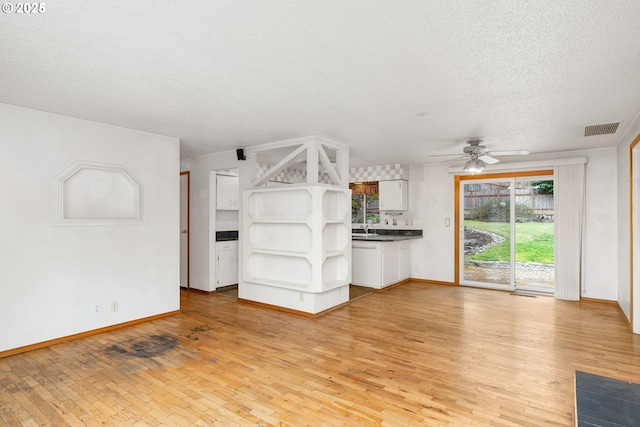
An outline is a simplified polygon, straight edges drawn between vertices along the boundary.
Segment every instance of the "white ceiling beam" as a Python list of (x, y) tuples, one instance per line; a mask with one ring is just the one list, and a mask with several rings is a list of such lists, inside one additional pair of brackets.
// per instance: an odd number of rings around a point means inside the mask
[(308, 149), (308, 145), (304, 144), (299, 147), (275, 165), (268, 170), (261, 176), (255, 180), (251, 182), (252, 187), (256, 187), (261, 185), (267, 182), (271, 178), (279, 173), (292, 163), (295, 158), (303, 152)]
[(341, 185), (342, 181), (341, 177), (337, 172), (330, 160), (322, 144), (318, 145), (318, 151), (320, 162), (332, 181), (334, 185)]

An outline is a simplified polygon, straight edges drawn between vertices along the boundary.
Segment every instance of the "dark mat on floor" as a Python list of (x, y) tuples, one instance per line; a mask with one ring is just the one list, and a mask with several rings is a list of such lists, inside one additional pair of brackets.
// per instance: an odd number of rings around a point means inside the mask
[(594, 426), (607, 427), (630, 426), (640, 426), (640, 384), (628, 382), (582, 372), (576, 370), (576, 425), (580, 427), (590, 427)]

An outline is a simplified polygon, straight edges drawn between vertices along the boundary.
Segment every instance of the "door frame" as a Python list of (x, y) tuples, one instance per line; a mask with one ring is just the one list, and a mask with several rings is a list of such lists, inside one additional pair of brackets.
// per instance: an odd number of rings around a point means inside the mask
[(640, 133), (629, 146), (629, 166), (630, 164), (629, 175), (630, 179), (629, 186), (629, 216), (629, 312), (629, 322), (630, 328), (633, 333), (640, 333), (635, 326), (634, 313), (635, 315), (634, 305), (634, 288), (636, 284), (638, 274), (636, 269), (634, 269), (635, 261), (639, 254), (637, 248), (640, 247), (639, 225), (637, 220), (640, 216), (640, 212), (637, 205), (639, 201), (640, 197), (638, 197), (639, 189), (634, 186), (634, 182), (638, 180), (639, 174), (637, 162), (639, 155), (637, 146), (640, 144)]
[(507, 179), (525, 177), (554, 176), (554, 170), (547, 170), (541, 170), (517, 172), (492, 173), (473, 175), (455, 175), (454, 178), (454, 281), (455, 285), (461, 286), (460, 277), (460, 250), (461, 216), (460, 212), (461, 186), (466, 181), (496, 179)]
[(190, 290), (190, 171), (181, 171), (179, 176), (186, 175), (187, 179), (187, 192), (186, 196), (187, 206), (187, 250), (186, 258), (187, 268), (187, 290)]

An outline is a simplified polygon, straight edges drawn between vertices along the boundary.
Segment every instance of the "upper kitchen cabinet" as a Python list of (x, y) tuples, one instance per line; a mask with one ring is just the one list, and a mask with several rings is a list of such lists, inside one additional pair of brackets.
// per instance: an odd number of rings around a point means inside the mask
[(404, 180), (392, 180), (388, 181), (379, 181), (379, 209), (387, 211), (404, 211), (408, 210), (408, 181)]
[(239, 190), (239, 177), (235, 176), (217, 175), (216, 178), (216, 210), (238, 210)]

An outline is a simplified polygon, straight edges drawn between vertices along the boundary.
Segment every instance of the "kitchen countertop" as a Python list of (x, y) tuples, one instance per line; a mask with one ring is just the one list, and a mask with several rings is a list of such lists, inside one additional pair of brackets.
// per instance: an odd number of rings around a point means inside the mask
[(422, 238), (422, 236), (409, 236), (387, 235), (373, 234), (369, 233), (369, 234), (360, 233), (352, 235), (352, 240), (357, 241), (365, 241), (388, 242), (401, 241), (405, 240), (418, 239)]
[(403, 241), (405, 240), (418, 239), (422, 238), (422, 230), (391, 230), (377, 229), (366, 233), (354, 230), (352, 232), (352, 240), (357, 241), (365, 241), (388, 242)]

